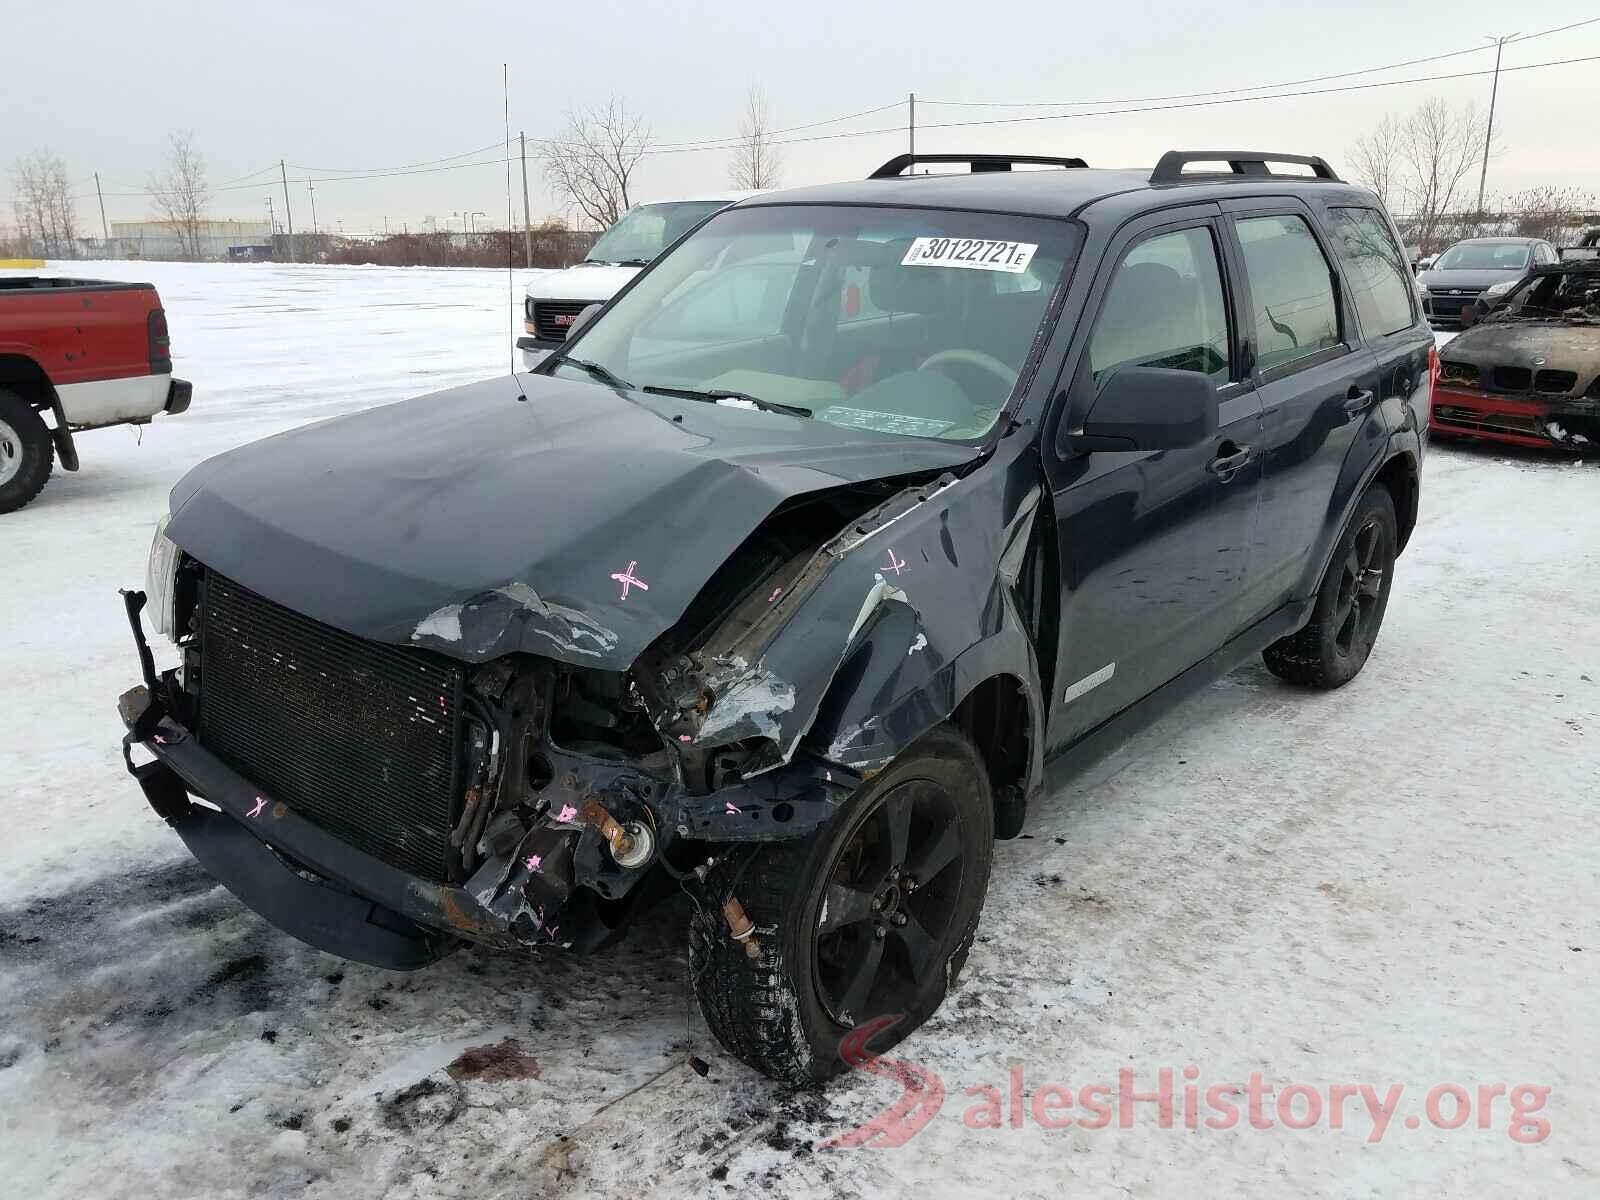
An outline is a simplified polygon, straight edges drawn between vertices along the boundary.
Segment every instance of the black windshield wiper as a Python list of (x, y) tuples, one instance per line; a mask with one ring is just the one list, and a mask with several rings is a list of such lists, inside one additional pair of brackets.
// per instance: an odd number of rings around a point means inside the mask
[(555, 358), (553, 366), (570, 365), (583, 370), (591, 376), (615, 388), (626, 389), (633, 387), (630, 383), (622, 379), (608, 368), (597, 362), (561, 355)]
[(609, 265), (625, 267), (643, 267), (648, 265), (653, 260), (642, 258), (633, 258), (629, 259), (619, 260)]
[(764, 411), (775, 412), (809, 419), (814, 413), (810, 408), (770, 401), (744, 392), (724, 389), (699, 389), (651, 385), (645, 385), (640, 390), (646, 393), (679, 397), (714, 402), (725, 399), (747, 402)]

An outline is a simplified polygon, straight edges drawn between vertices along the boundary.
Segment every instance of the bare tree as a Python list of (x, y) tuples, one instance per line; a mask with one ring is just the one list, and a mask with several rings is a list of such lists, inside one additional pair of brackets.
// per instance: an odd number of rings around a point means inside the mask
[(1398, 201), (1397, 189), (1401, 171), (1400, 167), (1402, 132), (1400, 122), (1392, 115), (1386, 115), (1376, 129), (1358, 139), (1349, 152), (1353, 177), (1373, 190), (1386, 207)]
[(200, 240), (205, 208), (211, 200), (205, 160), (195, 147), (193, 132), (171, 133), (166, 158), (161, 170), (150, 176), (148, 186), (153, 195), (153, 204), (161, 217), (172, 224), (180, 242), (180, 251), (184, 258), (194, 260), (200, 257)]
[(744, 111), (739, 120), (739, 140), (732, 152), (729, 168), (729, 179), (734, 188), (749, 190), (771, 189), (778, 186), (782, 167), (782, 154), (773, 138), (772, 123), (765, 91), (759, 83), (753, 82), (748, 87)]
[[(1480, 165), (1485, 148), (1485, 119), (1472, 104), (1454, 108), (1437, 97), (1423, 104), (1400, 123), (1398, 144), (1401, 172), (1400, 194), (1410, 219), (1410, 234), (1425, 254), (1443, 250), (1452, 213), (1466, 198), (1471, 175)], [(1462, 237), (1455, 227), (1448, 231)]]
[(14, 162), (11, 174), (14, 192), (14, 211), (21, 240), (30, 247), (37, 246), (44, 256), (54, 258), (75, 257), (77, 232), (74, 202), (66, 175), (66, 164), (47, 148), (40, 148)]
[(630, 187), (634, 170), (651, 145), (651, 132), (641, 116), (631, 113), (622, 99), (613, 95), (605, 105), (569, 110), (564, 128), (559, 138), (541, 143), (538, 152), (547, 179), (561, 200), (595, 225), (605, 228), (616, 222), (632, 205)]

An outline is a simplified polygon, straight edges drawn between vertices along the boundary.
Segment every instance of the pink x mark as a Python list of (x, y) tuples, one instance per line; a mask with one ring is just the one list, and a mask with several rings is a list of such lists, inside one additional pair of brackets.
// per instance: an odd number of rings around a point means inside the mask
[(642, 591), (648, 591), (650, 587), (642, 580), (635, 576), (634, 572), (637, 566), (637, 560), (632, 560), (624, 571), (613, 574), (609, 577), (623, 585), (620, 599), (626, 600), (630, 586), (636, 586)]
[(529, 871), (535, 871), (539, 869), (542, 864), (542, 857), (538, 855), (531, 855), (525, 861), (525, 865)]
[(892, 571), (897, 575), (908, 565), (902, 560), (897, 560), (895, 553), (891, 547), (889, 550), (889, 563), (882, 569)]
[(258, 818), (261, 813), (264, 809), (266, 803), (263, 797), (257, 796), (255, 799), (255, 806), (246, 814), (252, 818)]
[(572, 805), (564, 805), (558, 815), (557, 820), (564, 823), (570, 823), (577, 817), (577, 811)]

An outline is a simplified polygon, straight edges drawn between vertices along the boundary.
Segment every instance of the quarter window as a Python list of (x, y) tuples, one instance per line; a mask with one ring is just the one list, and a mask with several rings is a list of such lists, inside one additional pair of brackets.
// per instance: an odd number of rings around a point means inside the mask
[(1330, 268), (1306, 221), (1295, 214), (1238, 219), (1236, 225), (1251, 291), (1257, 347), (1256, 362), (1258, 369), (1267, 370), (1340, 344), (1340, 330)]
[(1090, 365), (1097, 384), (1106, 373), (1120, 366), (1147, 366), (1206, 373), (1219, 383), (1229, 380), (1229, 342), (1227, 312), (1215, 244), (1209, 228), (1198, 227), (1155, 236), (1134, 246), (1117, 267), (1090, 344)]
[(1330, 210), (1338, 240), (1338, 251), (1346, 268), (1346, 277), (1363, 327), (1370, 336), (1384, 336), (1409, 327), (1413, 323), (1412, 295), (1415, 289), (1401, 254), (1380, 214), (1368, 208), (1335, 208)]

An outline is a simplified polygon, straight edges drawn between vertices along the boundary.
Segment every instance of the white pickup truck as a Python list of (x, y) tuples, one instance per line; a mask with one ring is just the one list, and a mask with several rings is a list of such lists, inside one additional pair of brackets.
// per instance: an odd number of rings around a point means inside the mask
[(525, 334), (516, 341), (526, 367), (534, 366), (565, 340), (568, 331), (584, 308), (608, 300), (667, 247), (709, 215), (738, 201), (761, 193), (754, 191), (711, 192), (695, 199), (643, 204), (631, 209), (601, 235), (582, 261), (568, 268), (535, 271), (527, 282), (525, 302)]

